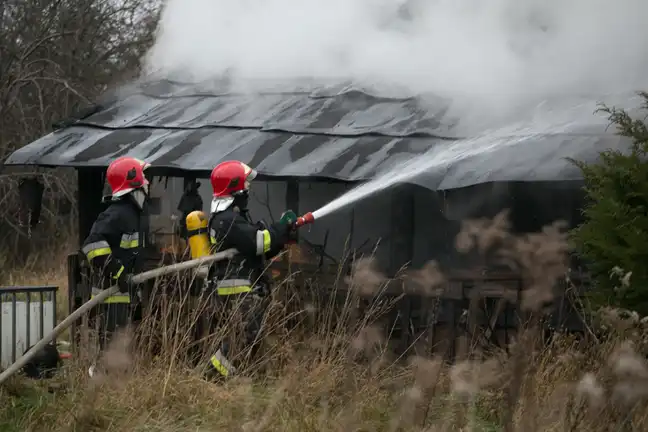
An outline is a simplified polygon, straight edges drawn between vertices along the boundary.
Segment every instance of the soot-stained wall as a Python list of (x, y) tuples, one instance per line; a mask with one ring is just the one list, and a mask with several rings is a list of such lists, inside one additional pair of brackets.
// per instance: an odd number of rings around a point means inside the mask
[(519, 182), (511, 184), (513, 202), (511, 218), (515, 231), (520, 233), (540, 231), (543, 227), (557, 220), (562, 220), (568, 223), (570, 228), (576, 227), (584, 221), (581, 211), (585, 204), (586, 198), (581, 181), (564, 181), (562, 182)]
[(465, 255), (456, 251), (455, 240), (461, 229), (462, 220), (478, 218), (491, 218), (501, 210), (509, 205), (510, 199), (508, 184), (502, 183), (487, 183), (463, 188), (444, 191), (433, 191), (417, 186), (413, 186), (415, 202), (414, 233), (414, 246), (412, 266), (416, 268), (421, 267), (431, 260), (437, 261), (444, 269), (468, 267), (474, 264), (476, 259), (475, 255)]
[(585, 202), (585, 198), (581, 182), (530, 182), (490, 183), (438, 192), (416, 187), (414, 255), (412, 263), (414, 267), (418, 267), (433, 259), (446, 269), (466, 268), (483, 262), (476, 254), (461, 254), (455, 250), (455, 239), (461, 228), (461, 222), (468, 219), (491, 218), (504, 209), (508, 209), (511, 231), (517, 234), (521, 234), (541, 231), (543, 227), (557, 220), (565, 220), (571, 229), (583, 221), (581, 211)]
[[(381, 267), (388, 271), (390, 267), (391, 205), (392, 201), (390, 191), (386, 191), (351, 205), (344, 209), (328, 215), (310, 226), (300, 230), (300, 238), (309, 257), (316, 262), (321, 254), (316, 248), (325, 244), (324, 253), (337, 261), (347, 253), (352, 253), (369, 255), (375, 250), (375, 256)], [(252, 184), (249, 207), (252, 220), (263, 220), (269, 223), (280, 218), (281, 213), (287, 208), (286, 191), (288, 184), (284, 181), (269, 181), (255, 180)], [(158, 231), (158, 239), (162, 235), (168, 235), (173, 232), (174, 226), (172, 215), (178, 215), (177, 206), (183, 192), (183, 178), (170, 178), (165, 186), (164, 182), (154, 182), (151, 190), (154, 197), (160, 197), (162, 204), (160, 214), (152, 216), (151, 224), (154, 231)], [(300, 181), (298, 185), (299, 206), (291, 209), (299, 214), (316, 210), (346, 192), (352, 186), (341, 183), (332, 183)], [(201, 185), (199, 189), (205, 213), (209, 211), (211, 199), (211, 190), (208, 179), (199, 179)], [(325, 257), (325, 262), (334, 263), (331, 259)], [(308, 244), (316, 245), (314, 251)]]
[[(389, 236), (391, 224), (390, 213), (390, 195), (386, 193), (377, 195), (325, 216), (314, 224), (303, 228), (299, 232), (301, 243), (313, 259), (319, 258), (318, 246), (324, 246), (325, 262), (330, 263), (339, 262), (341, 257), (352, 252), (370, 254), (377, 243), (379, 245), (375, 255), (382, 267), (389, 267)], [(286, 181), (254, 181), (252, 188), (250, 206), (250, 212), (253, 219), (264, 219), (269, 222), (273, 220), (268, 209), (270, 209), (274, 219), (278, 219), (287, 206), (286, 199)], [(352, 186), (340, 183), (332, 183), (301, 181), (298, 185), (299, 207), (290, 209), (300, 214), (318, 209), (346, 192)]]
[(159, 209), (151, 214), (150, 219), (152, 238), (154, 242), (168, 244), (175, 230), (175, 226), (179, 221), (172, 216), (179, 216), (176, 209), (183, 192), (183, 179), (174, 177), (170, 178), (161, 178), (155, 177), (151, 180), (150, 191), (151, 197), (159, 199)]
[[(491, 218), (504, 208), (510, 209), (512, 227), (515, 232), (537, 232), (545, 225), (557, 219), (566, 219), (573, 227), (579, 222), (583, 199), (580, 183), (574, 182), (528, 183), (491, 183), (444, 191), (433, 191), (417, 186), (405, 186), (383, 191), (322, 218), (313, 225), (300, 230), (301, 243), (309, 253), (307, 258), (317, 261), (320, 255), (316, 248), (325, 244), (325, 254), (337, 261), (347, 253), (370, 255), (374, 253), (381, 269), (391, 275), (408, 260), (414, 268), (418, 268), (434, 259), (445, 269), (467, 268), (480, 261), (477, 256), (458, 253), (455, 248), (455, 241), (463, 220), (477, 218)], [(287, 206), (286, 181), (253, 181), (249, 210), (253, 219), (271, 222), (278, 219)], [(152, 217), (152, 228), (160, 233), (172, 233), (174, 223), (171, 215), (178, 213), (176, 209), (183, 190), (183, 179), (171, 178), (167, 183), (154, 181), (151, 194), (161, 197), (161, 214)], [(353, 187), (348, 184), (300, 181), (298, 185), (299, 206), (291, 209), (300, 214), (318, 209)], [(208, 212), (211, 199), (211, 191), (208, 179), (198, 179), (201, 183), (200, 191), (204, 204), (203, 210)], [(407, 206), (408, 199), (412, 200), (411, 218), (398, 206)], [(411, 242), (403, 241), (409, 234)], [(325, 258), (324, 262), (333, 263), (331, 259)], [(316, 245), (314, 250), (307, 244)]]

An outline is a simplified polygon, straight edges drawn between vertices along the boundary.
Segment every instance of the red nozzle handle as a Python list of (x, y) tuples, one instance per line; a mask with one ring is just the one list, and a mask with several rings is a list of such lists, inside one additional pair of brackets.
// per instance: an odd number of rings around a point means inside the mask
[(295, 223), (295, 227), (300, 227), (307, 224), (314, 223), (315, 219), (312, 213), (308, 212), (302, 216), (298, 217)]

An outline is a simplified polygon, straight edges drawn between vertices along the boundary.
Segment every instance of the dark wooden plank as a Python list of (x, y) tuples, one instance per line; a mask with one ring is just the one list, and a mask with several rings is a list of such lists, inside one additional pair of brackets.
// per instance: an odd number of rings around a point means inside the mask
[(100, 212), (104, 209), (105, 205), (102, 202), (102, 198), (104, 186), (104, 177), (103, 170), (94, 168), (79, 168), (77, 171), (78, 188), (77, 189), (77, 202), (81, 203), (78, 207), (78, 231), (79, 247), (88, 235), (92, 226)]
[(414, 189), (409, 185), (402, 185), (395, 188), (391, 195), (391, 226), (389, 260), (389, 265), (387, 271), (388, 275), (393, 276), (400, 270), (411, 263), (413, 258), (415, 229), (414, 224)]

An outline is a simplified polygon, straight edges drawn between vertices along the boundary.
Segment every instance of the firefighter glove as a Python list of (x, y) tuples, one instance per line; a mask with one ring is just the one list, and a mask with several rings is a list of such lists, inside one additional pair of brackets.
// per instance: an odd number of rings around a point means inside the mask
[(131, 292), (134, 285), (133, 280), (134, 274), (124, 272), (118, 277), (117, 281), (119, 288), (119, 292), (126, 294)]
[(295, 213), (291, 210), (286, 210), (286, 211), (282, 213), (281, 217), (279, 222), (282, 224), (289, 225), (294, 225), (297, 219), (297, 217)]
[(291, 231), (293, 231), (293, 225), (283, 223), (280, 221), (276, 221), (278, 222), (273, 223), (271, 227), (274, 231), (278, 237), (282, 244), (289, 242), (291, 235)]

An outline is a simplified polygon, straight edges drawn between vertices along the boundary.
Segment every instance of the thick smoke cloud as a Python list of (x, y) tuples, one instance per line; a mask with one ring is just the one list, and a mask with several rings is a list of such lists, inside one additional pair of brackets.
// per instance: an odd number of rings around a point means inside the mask
[(238, 0), (167, 0), (156, 42), (147, 57), (147, 72), (196, 80), (212, 78), (228, 73), (240, 85), (305, 77), (324, 79), (351, 79), (364, 84), (379, 83), (401, 86), (408, 92), (430, 92), (474, 105), (488, 111), (509, 110), (522, 103), (537, 103), (547, 98), (568, 94), (593, 96), (648, 89), (648, 1), (644, 0)]

